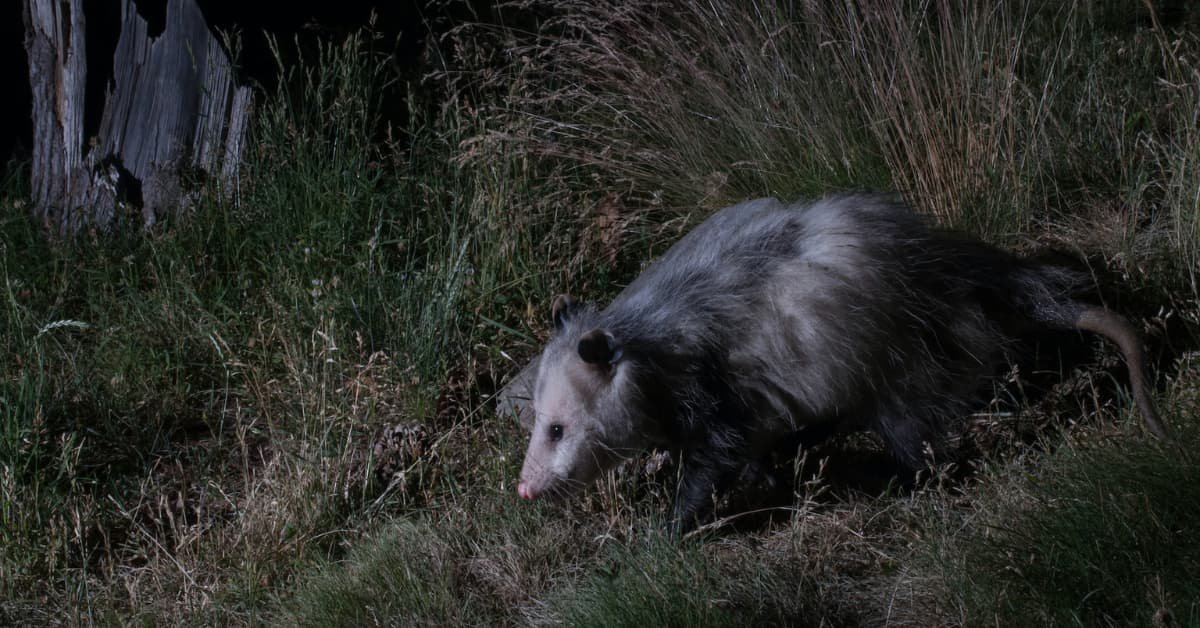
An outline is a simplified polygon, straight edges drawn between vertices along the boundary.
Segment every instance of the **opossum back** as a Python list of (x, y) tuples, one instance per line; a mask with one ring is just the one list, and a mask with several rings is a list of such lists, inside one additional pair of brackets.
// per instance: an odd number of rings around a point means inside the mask
[(891, 432), (907, 458), (919, 455), (920, 442), (940, 431), (951, 417), (959, 416), (1009, 340), (1006, 319), (1031, 319), (1030, 309), (1059, 298), (1069, 285), (984, 243), (938, 232), (903, 204), (882, 196), (847, 195), (787, 206), (771, 198), (747, 202), (720, 211), (681, 240), (623, 291), (597, 319), (637, 353), (671, 366), (660, 370), (662, 387), (685, 387), (698, 378), (722, 383), (759, 429), (772, 433), (813, 423), (838, 422)]
[[(778, 280), (819, 297), (821, 292), (872, 269), (863, 262), (861, 252), (869, 248), (868, 238), (887, 232), (873, 227), (869, 218), (874, 215), (904, 217), (908, 215), (875, 196), (829, 198), (810, 205), (785, 205), (775, 199), (758, 199), (722, 209), (685, 236), (639, 276), (612, 303), (604, 313), (616, 326), (625, 326), (633, 338), (656, 333), (698, 335), (697, 341), (720, 342), (729, 340), (722, 332), (746, 325), (780, 288), (771, 282)], [(780, 273), (782, 269), (791, 276), (790, 281)]]

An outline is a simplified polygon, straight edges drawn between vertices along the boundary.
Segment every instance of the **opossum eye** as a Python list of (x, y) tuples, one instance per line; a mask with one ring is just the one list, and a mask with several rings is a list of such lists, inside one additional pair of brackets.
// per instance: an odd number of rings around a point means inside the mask
[(549, 426), (549, 436), (552, 441), (558, 441), (562, 439), (563, 433), (563, 425), (555, 423)]

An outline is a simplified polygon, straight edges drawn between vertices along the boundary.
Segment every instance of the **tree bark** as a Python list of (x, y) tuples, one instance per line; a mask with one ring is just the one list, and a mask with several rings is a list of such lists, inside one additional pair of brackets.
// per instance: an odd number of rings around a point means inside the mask
[(86, 78), (86, 55), (82, 1), (28, 0), (25, 4), (23, 14), (26, 32), (25, 45), (29, 61), (33, 111), (33, 155), (31, 165), (34, 216), (47, 226), (66, 217), (53, 217), (54, 208), (62, 208), (81, 196), (88, 189), (87, 178), (80, 176), (83, 162), (83, 108)]
[(215, 179), (226, 192), (235, 190), (252, 99), (250, 88), (236, 86), (233, 68), (223, 47), (210, 32), (195, 0), (168, 0), (165, 30), (154, 39), (130, 0), (123, 0), (121, 33), (114, 56), (113, 72), (99, 128), (85, 143), (84, 100), (87, 76), (83, 0), (25, 0), (24, 14), (34, 110), (33, 216), (49, 229), (65, 236), (92, 227), (106, 232), (133, 221), (147, 226), (190, 209), (203, 185)]

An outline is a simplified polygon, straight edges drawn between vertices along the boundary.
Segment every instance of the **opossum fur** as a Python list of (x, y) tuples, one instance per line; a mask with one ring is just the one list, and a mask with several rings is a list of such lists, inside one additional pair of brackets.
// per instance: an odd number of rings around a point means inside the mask
[(681, 239), (602, 310), (561, 296), (552, 307), (556, 330), (539, 358), (533, 392), (534, 426), (517, 489), (523, 498), (566, 493), (587, 483), (622, 458), (654, 445), (683, 452), (683, 466), (672, 519), (676, 528), (688, 528), (711, 491), (781, 439), (803, 431), (870, 429), (879, 434), (897, 459), (912, 469), (922, 465), (926, 446), (936, 446), (954, 421), (968, 412), (980, 384), (1020, 333), (1036, 329), (1087, 329), (1117, 342), (1128, 364), (1134, 399), (1149, 429), (1165, 438), (1145, 382), (1140, 338), (1118, 315), (1073, 299), (1083, 282), (1073, 271), (1024, 260), (982, 242), (933, 229), (920, 216), (889, 196), (847, 195), (788, 205), (774, 199), (751, 200), (719, 211)]

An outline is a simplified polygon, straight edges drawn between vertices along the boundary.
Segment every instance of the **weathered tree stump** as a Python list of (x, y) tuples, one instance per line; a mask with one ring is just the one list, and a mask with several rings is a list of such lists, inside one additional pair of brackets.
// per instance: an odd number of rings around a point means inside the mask
[(25, 0), (23, 13), (33, 99), (34, 147), (31, 169), (34, 217), (50, 230), (65, 236), (90, 228), (109, 232), (122, 222), (117, 219), (138, 210), (142, 227), (185, 212), (193, 203), (200, 185), (215, 178), (225, 191), (235, 190), (252, 99), (250, 88), (236, 85), (234, 72), (227, 53), (208, 28), (195, 0), (168, 0), (165, 29), (153, 39), (131, 0), (122, 2), (122, 25), (113, 63), (113, 79), (108, 88), (101, 123), (93, 136), (85, 139), (84, 118), (86, 74), (84, 0)]

